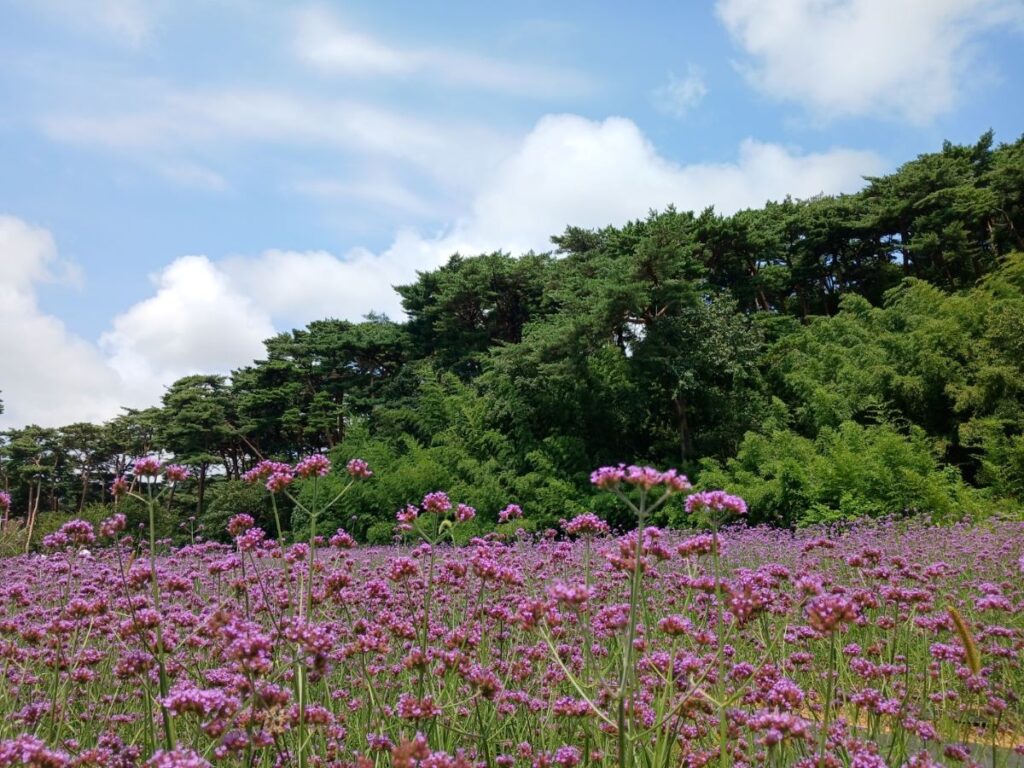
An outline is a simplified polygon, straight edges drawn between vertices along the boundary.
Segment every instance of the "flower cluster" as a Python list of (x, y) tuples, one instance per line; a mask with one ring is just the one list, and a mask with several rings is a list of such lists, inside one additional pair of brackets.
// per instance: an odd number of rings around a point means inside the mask
[(294, 468), (294, 474), (301, 478), (324, 477), (330, 472), (331, 464), (330, 460), (325, 456), (321, 454), (313, 454), (297, 462)]
[(566, 534), (573, 536), (590, 536), (590, 537), (607, 535), (611, 530), (607, 523), (592, 512), (588, 512), (577, 516), (568, 521), (563, 521), (562, 527)]
[(370, 469), (368, 464), (365, 460), (358, 458), (353, 458), (346, 463), (346, 470), (349, 475), (355, 478), (366, 479), (374, 475)]
[(679, 474), (674, 468), (662, 472), (648, 466), (641, 466), (621, 464), (617, 466), (607, 466), (599, 468), (591, 474), (591, 483), (599, 488), (606, 490), (613, 490), (623, 485), (627, 485), (647, 491), (657, 487), (663, 487), (666, 491), (677, 492), (684, 492), (692, 487), (685, 475)]
[(164, 476), (167, 481), (172, 482), (182, 482), (188, 479), (190, 475), (188, 468), (182, 465), (174, 464), (164, 467)]
[(111, 495), (117, 500), (129, 492), (130, 485), (127, 479), (122, 476), (114, 478), (110, 488)]
[(234, 516), (228, 521), (227, 528), (229, 534), (233, 537), (238, 537), (256, 525), (253, 517), (246, 513), (241, 513)]
[(523, 518), (523, 512), (520, 506), (516, 504), (509, 504), (499, 512), (498, 517), (499, 523), (506, 523)]
[(286, 463), (267, 460), (263, 460), (258, 463), (251, 469), (242, 475), (242, 480), (247, 483), (254, 483), (263, 480), (263, 481), (275, 474), (285, 474), (291, 476), (293, 472), (292, 466)]
[(150, 456), (151, 457), (141, 457), (136, 459), (133, 465), (133, 471), (136, 476), (156, 476), (160, 473), (161, 463), (158, 458)]
[(857, 617), (857, 609), (855, 603), (844, 595), (838, 594), (823, 594), (814, 598), (807, 603), (805, 610), (808, 622), (816, 631), (823, 633), (829, 633), (837, 631), (847, 624), (854, 622)]
[(100, 536), (108, 539), (112, 539), (125, 530), (127, 526), (127, 519), (125, 515), (121, 513), (116, 513), (103, 521), (100, 526)]
[(437, 491), (426, 494), (421, 503), (421, 506), (424, 511), (435, 514), (443, 514), (452, 508), (452, 503), (447, 494), (441, 491)]
[(413, 505), (408, 505), (396, 513), (396, 518), (400, 525), (410, 525), (418, 519), (419, 513), (419, 509)]
[(691, 514), (709, 513), (714, 516), (723, 515), (730, 515), (745, 516), (747, 512), (747, 506), (744, 500), (738, 496), (732, 495), (720, 490), (716, 490), (692, 494), (686, 498), (685, 507), (687, 513)]
[[(330, 472), (331, 466), (330, 459), (321, 454), (313, 454), (302, 459), (293, 466), (287, 463), (268, 460), (261, 461), (241, 476), (244, 482), (251, 483), (263, 481), (268, 491), (277, 494), (288, 488), (296, 478), (304, 479), (327, 476)], [(349, 461), (346, 466), (347, 473), (354, 479), (364, 479), (374, 476), (365, 460), (356, 458)]]

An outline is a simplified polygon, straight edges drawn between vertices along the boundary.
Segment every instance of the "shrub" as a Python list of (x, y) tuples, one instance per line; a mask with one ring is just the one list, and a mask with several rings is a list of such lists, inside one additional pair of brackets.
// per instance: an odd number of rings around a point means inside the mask
[(698, 478), (701, 487), (724, 487), (747, 498), (753, 521), (788, 526), (796, 526), (856, 519), (925, 513), (937, 520), (954, 520), (963, 517), (983, 517), (993, 506), (984, 494), (966, 485), (956, 468), (940, 464), (933, 446), (919, 427), (903, 432), (890, 424), (866, 426), (847, 421), (834, 428), (823, 429), (813, 441), (786, 429), (747, 434), (735, 458), (723, 463), (706, 461)]

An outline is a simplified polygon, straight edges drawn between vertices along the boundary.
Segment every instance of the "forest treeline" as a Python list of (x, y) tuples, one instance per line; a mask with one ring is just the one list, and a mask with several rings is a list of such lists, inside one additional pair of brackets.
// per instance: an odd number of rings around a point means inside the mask
[[(586, 483), (591, 468), (623, 461), (679, 467), (699, 486), (723, 487), (748, 499), (752, 521), (789, 526), (870, 516), (925, 513), (944, 519), (1019, 511), (1024, 492), (1024, 139), (996, 146), (990, 132), (973, 145), (947, 144), (867, 183), (860, 193), (776, 202), (727, 216), (670, 209), (599, 231), (571, 226), (552, 239), (552, 253), (453, 255), (446, 264), (397, 289), (407, 318), (403, 323), (373, 315), (360, 322), (324, 319), (265, 341), (265, 356), (227, 376), (190, 375), (169, 386), (159, 407), (128, 411), (107, 423), (9, 429), (0, 439), (0, 485), (11, 493), (13, 518), (35, 515), (40, 534), (75, 515), (106, 515), (112, 477), (131, 471), (131, 458), (161, 451), (192, 467), (193, 477), (176, 498), (177, 520), (164, 521), (168, 536), (202, 527), (212, 536), (235, 511), (266, 514), (263, 490), (242, 484), (240, 476), (262, 457), (285, 460), (325, 450), (338, 460), (367, 458), (377, 476), (353, 489), (332, 521), (365, 540), (388, 541), (396, 509), (440, 487), (477, 508), (479, 529), (491, 527), (503, 506), (516, 501), (540, 527), (595, 507), (614, 520)], [(682, 509), (669, 506), (661, 523), (683, 523)]]

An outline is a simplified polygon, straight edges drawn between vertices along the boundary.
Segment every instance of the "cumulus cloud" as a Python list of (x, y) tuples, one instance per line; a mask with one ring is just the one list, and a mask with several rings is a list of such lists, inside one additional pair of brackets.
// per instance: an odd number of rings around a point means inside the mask
[(93, 345), (71, 333), (60, 320), (44, 313), (38, 305), (36, 287), (40, 283), (66, 279), (68, 269), (60, 261), (55, 243), (50, 233), (12, 216), (0, 215), (0, 326), (6, 330), (0, 335), (0, 391), (4, 404), (0, 426), (19, 426), (31, 423), (50, 426), (81, 420), (103, 419), (115, 413), (122, 400), (122, 383)]
[[(338, 317), (357, 319), (372, 311), (396, 315), (401, 309), (391, 286), (414, 274), (417, 249), (400, 247), (377, 255), (365, 249), (357, 249), (342, 257), (323, 251), (294, 251), (270, 250), (254, 257), (236, 257), (225, 260), (220, 267), (236, 286), (277, 319), (299, 323), (322, 317)], [(415, 236), (409, 236), (410, 241), (416, 242)]]
[(700, 69), (690, 64), (685, 77), (680, 78), (671, 73), (668, 82), (658, 87), (652, 94), (655, 107), (660, 111), (678, 118), (682, 118), (700, 103), (709, 92)]
[(581, 74), (553, 67), (542, 67), (521, 61), (510, 62), (486, 56), (444, 48), (434, 48), (398, 45), (384, 41), (346, 26), (325, 8), (304, 9), (298, 16), (297, 30), (293, 49), (300, 60), (323, 72), (351, 76), (381, 76), (425, 79), (449, 85), (478, 87), (486, 89), (535, 95), (564, 97), (567, 92), (589, 91), (590, 83)]
[(790, 194), (798, 197), (857, 190), (863, 183), (861, 176), (885, 170), (874, 153), (842, 149), (813, 153), (747, 139), (731, 162), (681, 165), (661, 156), (636, 125), (625, 117), (594, 121), (570, 115), (544, 117), (476, 191), (464, 214), (437, 235), (408, 230), (398, 232), (389, 248), (377, 253), (361, 248), (346, 252), (275, 250), (218, 259), (197, 255), (178, 258), (153, 277), (154, 293), (117, 317), (96, 345), (71, 336), (57, 319), (40, 313), (30, 288), (61, 270), (50, 234), (11, 218), (0, 220), (0, 249), (9, 268), (0, 281), (3, 299), (0, 320), (23, 331), (3, 337), (4, 377), (0, 385), (11, 411), (3, 417), (9, 425), (31, 420), (53, 423), (113, 416), (119, 406), (157, 403), (163, 387), (188, 373), (225, 373), (263, 355), (262, 341), (275, 333), (325, 316), (355, 320), (374, 310), (398, 318), (402, 309), (392, 286), (415, 280), (415, 271), (435, 268), (456, 251), (467, 255), (502, 249), (513, 253), (550, 248), (549, 238), (569, 225), (601, 227), (644, 216), (652, 208), (702, 209), (710, 204), (727, 213)]
[(981, 33), (999, 25), (1024, 24), (1024, 6), (1017, 0), (778, 0), (768, 3), (757, 0), (717, 0), (716, 12), (730, 34), (751, 58), (742, 65), (752, 84), (771, 96), (800, 103), (825, 118), (872, 114), (896, 116), (921, 124), (952, 108), (964, 87), (971, 64), (972, 45)]
[(60, 259), (52, 234), (9, 215), (0, 218), (0, 325), (9, 331), (0, 335), (0, 396), (5, 404), (0, 426), (17, 426), (32, 423), (53, 427), (81, 420), (103, 421), (117, 414), (122, 406), (141, 407), (157, 403), (165, 385), (188, 373), (225, 373), (262, 355), (262, 341), (275, 333), (268, 312), (233, 286), (228, 274), (204, 256), (180, 257), (153, 277), (156, 292), (113, 320), (112, 327), (96, 344), (73, 334), (58, 317), (45, 313), (38, 304), (37, 287), (46, 282), (67, 281), (76, 274)]
[(263, 351), (262, 341), (274, 333), (268, 314), (234, 286), (225, 273), (204, 256), (186, 256), (176, 260), (155, 277), (156, 293), (114, 319), (113, 328), (101, 337), (100, 346), (109, 356), (109, 364), (132, 389), (141, 391), (152, 390), (157, 382), (167, 384), (186, 374), (223, 372), (260, 356)]

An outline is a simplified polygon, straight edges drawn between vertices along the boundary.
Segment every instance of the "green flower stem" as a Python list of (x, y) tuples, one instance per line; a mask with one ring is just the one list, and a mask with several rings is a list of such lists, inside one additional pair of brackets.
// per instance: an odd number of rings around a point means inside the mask
[(623, 768), (627, 768), (631, 761), (631, 753), (627, 753), (626, 742), (626, 705), (629, 698), (632, 715), (632, 703), (635, 672), (633, 659), (638, 607), (641, 598), (642, 582), (643, 533), (646, 519), (646, 492), (642, 492), (639, 507), (635, 507), (626, 499), (627, 503), (634, 509), (637, 515), (637, 532), (634, 556), (634, 566), (630, 580), (630, 604), (626, 644), (623, 650), (623, 664), (620, 677), (617, 718), (618, 736), (618, 764)]
[(728, 737), (728, 713), (725, 701), (725, 687), (723, 663), (724, 637), (724, 595), (721, 578), (718, 527), (717, 521), (714, 521), (712, 527), (712, 555), (716, 603), (716, 624), (715, 628), (716, 644), (716, 683), (719, 703), (719, 768), (727, 768), (730, 762), (727, 749)]
[[(163, 701), (169, 695), (169, 685), (164, 658), (164, 647), (161, 623), (157, 621), (156, 628), (156, 641), (155, 656), (158, 668), (159, 686), (161, 699), (159, 703), (164, 727), (165, 746), (167, 750), (173, 750), (176, 742), (175, 726), (169, 711)], [(150, 569), (154, 609), (157, 613), (162, 615), (159, 584), (156, 565), (155, 522), (156, 500), (153, 496), (151, 481), (147, 485), (147, 502), (149, 517), (150, 558)]]
[(828, 677), (826, 689), (826, 695), (824, 707), (822, 728), (819, 739), (819, 762), (824, 758), (831, 717), (836, 669), (836, 635), (834, 631), (830, 634), (829, 653)]

